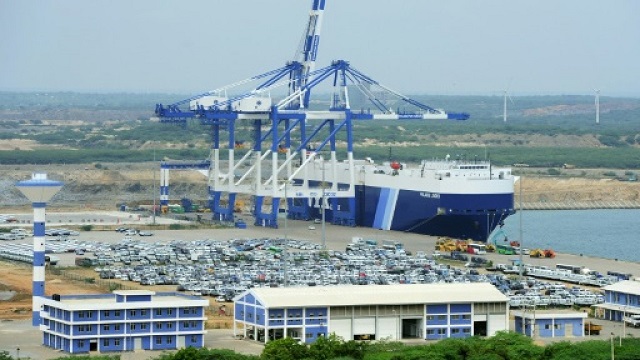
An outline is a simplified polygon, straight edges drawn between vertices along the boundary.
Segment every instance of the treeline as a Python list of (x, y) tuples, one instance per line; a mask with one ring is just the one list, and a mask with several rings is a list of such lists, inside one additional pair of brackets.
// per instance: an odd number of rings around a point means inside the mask
[[(422, 145), (405, 147), (371, 146), (356, 146), (354, 151), (356, 158), (370, 157), (378, 163), (391, 160), (404, 162), (417, 163), (422, 160), (443, 159), (448, 155), (452, 159), (475, 161), (490, 159), (495, 166), (510, 166), (514, 164), (526, 164), (532, 167), (561, 167), (565, 164), (570, 164), (580, 168), (601, 168), (634, 169), (640, 168), (640, 148), (577, 148), (521, 147), (443, 147)], [(157, 149), (135, 150), (119, 148), (110, 149), (100, 148), (85, 148), (78, 150), (61, 149), (0, 151), (0, 164), (7, 165), (46, 164), (79, 164), (121, 162), (148, 162), (154, 159), (158, 161), (167, 159), (176, 160), (203, 160), (209, 157), (209, 149), (195, 148), (181, 149)], [(236, 157), (242, 156), (247, 150), (236, 150)], [(223, 160), (226, 155), (226, 150), (221, 150)], [(340, 148), (339, 153), (343, 157), (345, 150)]]
[[(591, 340), (579, 342), (558, 342), (543, 346), (536, 345), (531, 338), (511, 332), (501, 332), (490, 338), (445, 339), (432, 344), (418, 345), (406, 345), (396, 342), (379, 342), (373, 343), (350, 341), (344, 341), (334, 336), (319, 339), (311, 345), (302, 344), (292, 339), (282, 339), (268, 342), (260, 355), (246, 355), (237, 353), (231, 350), (186, 348), (172, 353), (164, 353), (153, 358), (159, 360), (421, 360), (425, 359), (434, 360), (581, 360), (606, 360), (614, 358), (620, 360), (640, 360), (640, 339), (633, 338), (604, 340)], [(77, 356), (61, 357), (56, 360), (70, 359), (79, 360), (119, 360), (120, 355), (113, 356)], [(14, 360), (9, 354), (0, 352), (0, 360)]]

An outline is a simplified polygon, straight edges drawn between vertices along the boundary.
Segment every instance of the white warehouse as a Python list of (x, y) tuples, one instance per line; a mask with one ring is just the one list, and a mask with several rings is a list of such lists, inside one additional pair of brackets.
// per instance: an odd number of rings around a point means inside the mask
[(248, 290), (234, 299), (234, 334), (265, 343), (286, 336), (310, 343), (333, 332), (345, 340), (382, 340), (420, 339), (433, 340), (448, 338), (461, 338), (473, 336), (489, 336), (509, 328), (508, 298), (489, 283), (438, 283), (426, 284), (375, 286), (333, 286), (329, 287), (257, 288)]

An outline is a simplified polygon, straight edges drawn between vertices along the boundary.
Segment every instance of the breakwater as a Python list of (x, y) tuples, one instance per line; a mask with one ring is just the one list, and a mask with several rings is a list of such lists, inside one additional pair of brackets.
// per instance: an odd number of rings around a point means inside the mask
[[(527, 210), (579, 210), (602, 209), (640, 209), (640, 202), (636, 201), (583, 201), (579, 202), (573, 201), (547, 202), (522, 202), (522, 209)], [(520, 209), (520, 205), (516, 199), (515, 205), (516, 209)]]

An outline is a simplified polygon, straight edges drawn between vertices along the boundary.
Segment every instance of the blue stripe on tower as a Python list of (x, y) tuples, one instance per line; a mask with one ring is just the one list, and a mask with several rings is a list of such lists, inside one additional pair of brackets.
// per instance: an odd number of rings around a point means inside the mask
[(45, 266), (45, 252), (43, 251), (34, 251), (33, 256), (34, 254), (33, 263), (34, 267)]
[(44, 280), (42, 281), (33, 281), (33, 295), (39, 297), (43, 297), (45, 293), (45, 284)]
[(33, 232), (35, 237), (39, 236), (44, 237), (45, 235), (45, 222), (34, 222), (33, 227)]

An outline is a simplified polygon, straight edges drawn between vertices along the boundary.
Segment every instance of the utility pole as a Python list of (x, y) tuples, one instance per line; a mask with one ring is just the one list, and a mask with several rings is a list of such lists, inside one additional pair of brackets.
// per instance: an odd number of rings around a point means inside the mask
[(154, 147), (153, 156), (153, 163), (152, 167), (153, 177), (153, 184), (152, 188), (153, 188), (152, 200), (153, 198), (152, 217), (152, 224), (155, 225), (156, 223), (156, 171), (156, 167), (155, 169), (156, 163), (156, 151)]
[(326, 222), (325, 213), (325, 165), (324, 158), (322, 158), (322, 186), (321, 211), (321, 227), (322, 245), (322, 249), (326, 251), (326, 225), (325, 220)]
[(520, 210), (519, 219), (519, 230), (520, 240), (519, 263), (520, 261), (519, 268), (519, 276), (521, 282), (523, 279), (524, 268), (523, 259), (523, 253), (524, 245), (523, 238), (522, 215), (523, 208), (522, 207), (522, 186), (523, 178), (524, 177), (520, 176), (519, 183), (519, 212)]
[(283, 251), (284, 269), (283, 267), (284, 273), (284, 287), (288, 287), (288, 267), (287, 263), (288, 235), (288, 221), (287, 221), (289, 209), (288, 204), (287, 192), (287, 188), (288, 180), (285, 180), (284, 184), (285, 206), (284, 232), (284, 244)]

